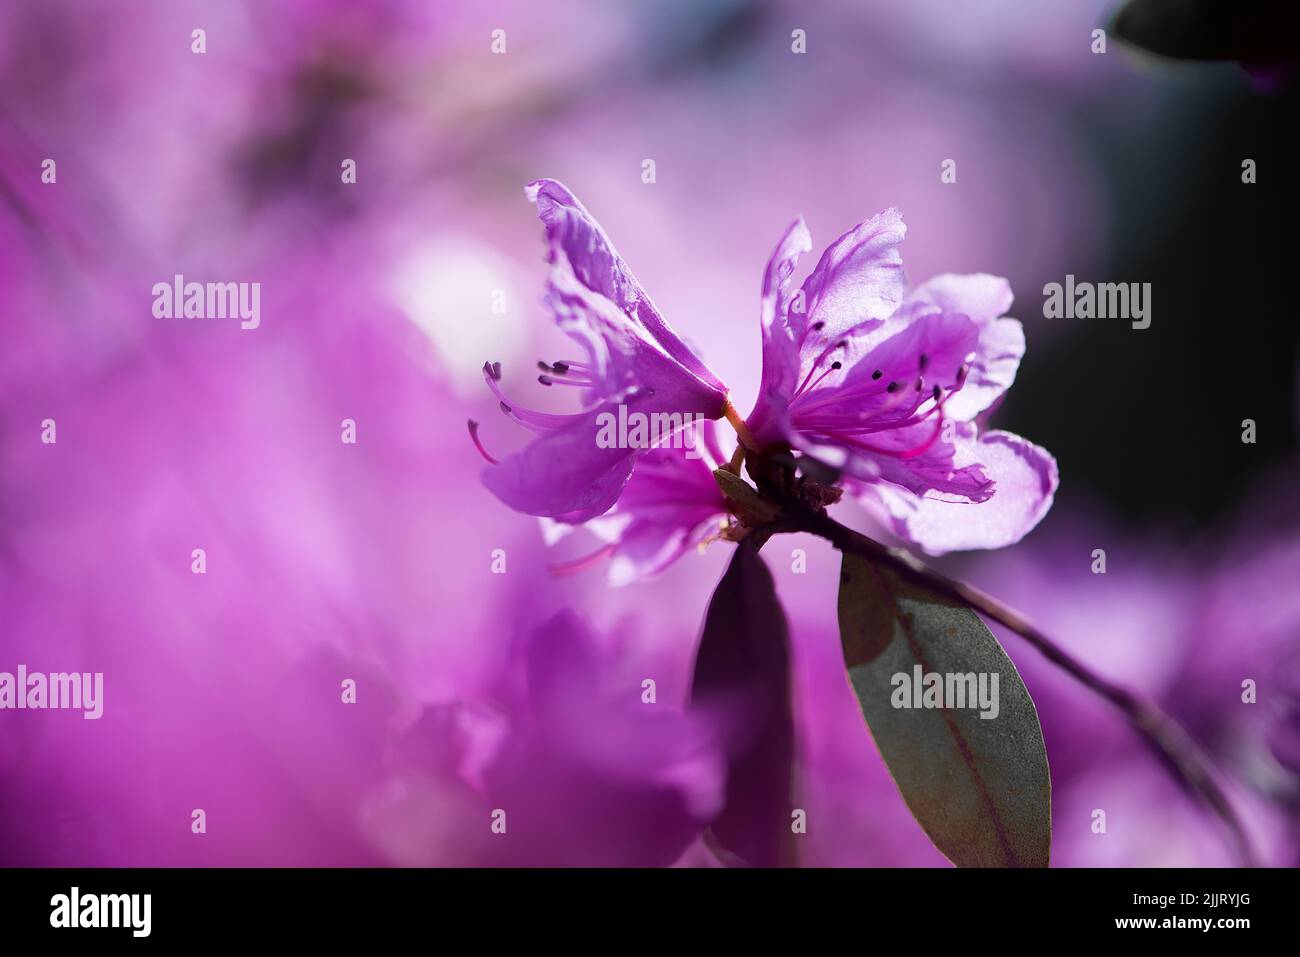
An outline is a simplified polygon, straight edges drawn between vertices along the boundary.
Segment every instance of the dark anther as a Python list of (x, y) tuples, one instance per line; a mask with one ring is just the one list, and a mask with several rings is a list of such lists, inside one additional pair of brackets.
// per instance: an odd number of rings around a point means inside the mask
[(882, 376), (882, 370), (878, 369), (872, 373), (872, 380), (879, 380)]
[(897, 388), (897, 382), (891, 380), (886, 387), (886, 391), (889, 393), (894, 393)]
[(928, 365), (928, 356), (923, 353), (919, 355), (918, 362), (919, 370), (924, 372)]
[(935, 400), (937, 400), (941, 397), (942, 390), (940, 385), (936, 384), (933, 388), (932, 395)]
[(543, 361), (538, 360), (537, 366), (541, 371), (545, 372), (549, 372), (553, 371), (551, 367)]
[(842, 364), (839, 360), (832, 363), (830, 368), (833, 370), (837, 370), (842, 368)]
[(560, 361), (558, 361), (552, 364), (552, 370), (557, 374), (562, 375), (566, 374), (569, 368), (567, 363)]
[(924, 385), (924, 381), (923, 377), (918, 377), (916, 382), (915, 391), (919, 392), (923, 391)]
[(512, 413), (511, 407), (504, 402), (500, 402), (500, 407), (503, 412), (508, 415)]
[(825, 325), (825, 321), (818, 321), (813, 324), (812, 329), (815, 331), (820, 331)]
[(545, 386), (550, 386), (553, 384), (553, 380), (549, 376), (545, 375), (539, 375), (537, 378), (539, 383)]

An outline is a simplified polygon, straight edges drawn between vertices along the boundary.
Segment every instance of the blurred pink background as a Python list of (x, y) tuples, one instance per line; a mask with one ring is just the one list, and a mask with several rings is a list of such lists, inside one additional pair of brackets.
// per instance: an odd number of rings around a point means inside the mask
[[(1170, 150), (1253, 93), (1228, 65), (1206, 80), (1158, 71), (1119, 48), (1094, 56), (1088, 34), (1106, 15), (1102, 3), (697, 3), (145, 2), (13, 2), (0, 19), (0, 670), (103, 671), (106, 713), (96, 722), (62, 711), (0, 713), (0, 864), (711, 864), (691, 833), (718, 773), (686, 727), (626, 730), (619, 717), (653, 677), (664, 712), (681, 710), (703, 611), (732, 547), (718, 543), (649, 582), (611, 589), (599, 568), (555, 579), (546, 564), (590, 550), (584, 538), (548, 551), (535, 520), (508, 511), (483, 488), (464, 421), (479, 419), (487, 446), (505, 453), (523, 442), (481, 383), (482, 362), (502, 361), (507, 390), (559, 410), (565, 399), (533, 388), (537, 358), (554, 358), (562, 339), (541, 307), (543, 235), (522, 186), (541, 175), (565, 181), (601, 221), (661, 310), (750, 408), (759, 377), (758, 292), (762, 267), (788, 221), (802, 213), (818, 247), (887, 205), (904, 211), (908, 276), (985, 271), (1010, 278), (1029, 342), (1017, 410), (1089, 401), (1049, 384), (1101, 331), (1042, 319), (1041, 283), (1112, 266), (1128, 232), (1157, 247), (1182, 227), (1159, 211), (1189, 201), (1188, 174), (1149, 179), (1137, 208), (1125, 164), (1159, 133)], [(1236, 507), (1287, 485), (1294, 429), (1236, 499), (1134, 523), (1109, 476), (1072, 472), (1070, 454), (1098, 456), (1092, 431), (1032, 418), (1024, 433), (1062, 457), (1062, 494), (1050, 519), (1016, 548), (954, 558), (945, 565), (1021, 608), (1097, 669), (1164, 702), (1219, 759), (1266, 861), (1295, 863), (1297, 638), (1300, 541), (1287, 506), (1259, 505), (1277, 521), (1250, 524)], [(810, 820), (798, 854), (804, 865), (942, 865), (882, 766), (843, 677), (834, 613), (838, 558), (824, 542), (785, 536), (764, 550), (794, 629), (799, 794)], [(1228, 864), (1218, 825), (1188, 804), (1120, 719), (1018, 642), (1000, 634), (1038, 703), (1053, 771), (1056, 866)], [(592, 628), (565, 720), (550, 722), (523, 665), (540, 625), (567, 608)], [(153, 318), (150, 287), (174, 276), (262, 283), (262, 325)], [(506, 802), (532, 827), (530, 840), (492, 843), (488, 812)], [(1273, 682), (1252, 712), (1238, 701), (1243, 676)], [(609, 742), (568, 739), (573, 725), (608, 729)], [(664, 759), (625, 767), (618, 746)], [(1090, 574), (1095, 547), (1108, 549), (1110, 574)], [(1108, 809), (1109, 833), (1091, 833), (1092, 809)], [(342, 679), (357, 681), (357, 704), (339, 702)], [(940, 183), (944, 159), (957, 159), (957, 184)], [(790, 549), (807, 550), (807, 574), (792, 571)], [(206, 550), (207, 574), (191, 574), (193, 548)], [(207, 834), (191, 833), (192, 809), (206, 810)], [(57, 160), (57, 183), (40, 182), (43, 159)], [(57, 421), (57, 444), (41, 443), (42, 420)], [(808, 53), (791, 53), (793, 29), (806, 30)], [(356, 421), (356, 445), (339, 441), (345, 418)], [(190, 52), (195, 28), (206, 30), (206, 54)], [(356, 184), (339, 181), (346, 158), (356, 160)], [(506, 54), (490, 52), (495, 29), (505, 30)]]

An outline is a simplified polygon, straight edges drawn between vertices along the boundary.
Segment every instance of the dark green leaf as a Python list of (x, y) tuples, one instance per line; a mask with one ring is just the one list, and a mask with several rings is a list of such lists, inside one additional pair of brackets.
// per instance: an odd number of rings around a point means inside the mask
[(794, 733), (791, 701), (789, 629), (770, 574), (750, 541), (740, 543), (710, 602), (694, 668), (691, 706), (727, 718), (727, 772), (725, 807), (711, 827), (715, 841), (744, 862), (757, 867), (793, 864), (793, 837), (791, 828)]
[(1142, 49), (1170, 58), (1204, 61), (1241, 60), (1265, 62), (1278, 59), (1293, 59), (1300, 39), (1300, 20), (1294, 0), (1283, 2), (1276, 0), (1130, 0), (1115, 15), (1110, 28), (1117, 36)]
[[(840, 631), (848, 676), (875, 741), (908, 806), (937, 848), (958, 866), (1048, 866), (1050, 848), (1050, 776), (1037, 711), (1015, 667), (981, 619), (973, 611), (862, 557), (843, 555), (839, 604)], [(942, 676), (941, 707), (924, 707), (923, 695), (927, 674)], [(974, 675), (975, 685), (952, 677)], [(930, 688), (930, 704), (936, 703), (935, 690)]]

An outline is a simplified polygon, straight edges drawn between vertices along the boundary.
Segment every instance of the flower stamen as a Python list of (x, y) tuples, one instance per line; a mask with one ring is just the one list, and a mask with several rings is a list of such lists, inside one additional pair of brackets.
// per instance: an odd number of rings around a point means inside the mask
[(473, 443), (484, 459), (490, 464), (498, 464), (498, 460), (488, 453), (481, 442), (478, 432), (479, 423), (474, 420), (470, 419), (467, 424), (469, 433)]

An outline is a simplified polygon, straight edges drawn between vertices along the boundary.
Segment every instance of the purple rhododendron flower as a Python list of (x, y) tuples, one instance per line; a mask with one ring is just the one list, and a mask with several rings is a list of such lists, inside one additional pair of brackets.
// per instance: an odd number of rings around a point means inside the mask
[(883, 508), (895, 532), (933, 553), (972, 548), (995, 548), (1015, 543), (1039, 522), (1050, 506), (1058, 481), (1056, 462), (1045, 450), (1008, 432), (980, 432), (974, 420), (1004, 393), (1014, 379), (1026, 343), (1018, 321), (1001, 317), (1013, 299), (1007, 280), (987, 275), (939, 275), (906, 295), (899, 248), (906, 229), (898, 211), (890, 209), (846, 232), (829, 247), (797, 292), (790, 292), (790, 278), (800, 254), (811, 249), (811, 237), (801, 218), (789, 227), (767, 267), (762, 294), (763, 378), (756, 405), (747, 422), (759, 447), (782, 442), (841, 471), (854, 491)]
[[(641, 456), (616, 505), (609, 512), (582, 525), (605, 543), (592, 554), (552, 568), (561, 573), (579, 570), (602, 558), (609, 557), (609, 582), (619, 586), (657, 574), (693, 548), (702, 547), (723, 534), (727, 504), (713, 476), (713, 470), (729, 460), (719, 445), (714, 422), (704, 421), (699, 427), (689, 426), (680, 444), (652, 448)], [(543, 519), (543, 532), (548, 544), (554, 544), (578, 526)]]
[[(1026, 344), (1020, 322), (1003, 316), (1013, 299), (1007, 280), (988, 275), (940, 275), (906, 294), (899, 246), (906, 229), (893, 208), (849, 230), (831, 245), (797, 291), (789, 283), (800, 254), (811, 250), (811, 238), (802, 218), (792, 223), (767, 266), (762, 291), (763, 374), (757, 405), (743, 424), (730, 405), (725, 387), (667, 326), (598, 225), (570, 192), (554, 181), (540, 180), (527, 188), (547, 229), (552, 267), (546, 298), (561, 327), (585, 348), (587, 359), (540, 364), (542, 385), (578, 385), (585, 395), (584, 411), (563, 416), (524, 409), (503, 395), (499, 363), (484, 365), (485, 377), (507, 415), (542, 436), (501, 463), (484, 470), (484, 482), (501, 500), (515, 509), (573, 525), (603, 516), (591, 529), (607, 541), (598, 555), (614, 555), (613, 579), (621, 582), (662, 569), (692, 544), (706, 540), (702, 528), (726, 507), (703, 463), (665, 449), (613, 448), (599, 441), (599, 421), (625, 405), (629, 413), (728, 416), (753, 454), (787, 447), (839, 470), (844, 485), (874, 508), (895, 533), (931, 552), (1007, 546), (1021, 539), (1049, 510), (1058, 481), (1056, 462), (1045, 450), (1011, 433), (980, 430), (975, 420), (998, 400), (1014, 380)], [(638, 457), (645, 475), (628, 483)]]
[(506, 505), (523, 512), (577, 523), (601, 515), (613, 505), (630, 476), (640, 448), (612, 446), (598, 441), (602, 416), (625, 406), (628, 414), (721, 417), (726, 401), (726, 387), (694, 354), (663, 319), (594, 218), (566, 188), (552, 180), (538, 180), (526, 188), (546, 227), (552, 267), (545, 298), (561, 328), (583, 348), (585, 359), (542, 363), (541, 384), (579, 386), (585, 405), (577, 414), (555, 414), (529, 410), (508, 399), (500, 387), (500, 364), (486, 363), (484, 375), (507, 416), (540, 435), (529, 446), (484, 470), (484, 482)]

